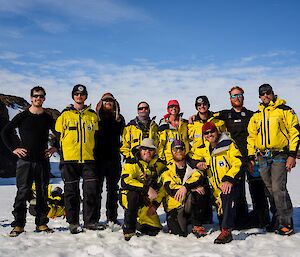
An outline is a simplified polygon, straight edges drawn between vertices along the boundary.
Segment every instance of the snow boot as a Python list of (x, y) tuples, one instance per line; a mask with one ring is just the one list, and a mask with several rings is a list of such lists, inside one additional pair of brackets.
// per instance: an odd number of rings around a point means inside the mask
[(202, 226), (193, 226), (192, 233), (198, 238), (203, 237), (207, 235), (207, 233), (204, 227)]
[(20, 226), (15, 226), (9, 234), (10, 237), (16, 237), (20, 235), (20, 234), (24, 232), (24, 228)]
[(215, 244), (225, 244), (231, 242), (233, 239), (232, 234), (230, 229), (228, 229), (222, 228), (221, 233), (219, 235), (214, 241)]
[(52, 233), (54, 232), (54, 230), (50, 228), (46, 225), (39, 225), (41, 226), (36, 226), (36, 228), (35, 232), (39, 232), (37, 233), (41, 232)]

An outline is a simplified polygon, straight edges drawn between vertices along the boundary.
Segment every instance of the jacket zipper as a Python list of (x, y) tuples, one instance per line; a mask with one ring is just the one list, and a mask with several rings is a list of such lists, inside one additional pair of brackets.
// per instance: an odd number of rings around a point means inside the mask
[(264, 125), (263, 123), (264, 132), (263, 130), (264, 134), (264, 145), (266, 149), (267, 147), (267, 142), (266, 135), (267, 137), (266, 130), (266, 118), (265, 113), (265, 109), (264, 107), (263, 113), (263, 117)]
[(79, 113), (79, 117), (80, 131), (80, 163), (82, 163), (82, 132), (81, 117), (81, 113)]
[(282, 130), (280, 126), (280, 123), (278, 121), (278, 126), (280, 131), (284, 136), (288, 141), (288, 138), (284, 132)]

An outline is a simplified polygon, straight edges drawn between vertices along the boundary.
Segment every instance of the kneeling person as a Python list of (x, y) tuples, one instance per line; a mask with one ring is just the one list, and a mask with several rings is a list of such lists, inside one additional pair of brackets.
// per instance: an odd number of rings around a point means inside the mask
[(164, 195), (163, 187), (160, 186), (158, 182), (158, 176), (163, 170), (165, 166), (156, 155), (156, 148), (153, 140), (149, 138), (145, 138), (139, 147), (136, 157), (132, 159), (128, 159), (124, 165), (121, 176), (121, 197), (120, 201), (122, 206), (125, 210), (125, 213), (123, 229), (124, 237), (126, 241), (130, 240), (135, 234), (137, 229), (143, 234), (155, 236), (160, 231), (162, 227), (156, 211), (160, 204)]
[(198, 238), (206, 235), (205, 229), (202, 225), (204, 217), (205, 204), (209, 196), (203, 186), (203, 181), (204, 177), (201, 171), (196, 169), (192, 169), (188, 164), (187, 166), (186, 157), (185, 146), (183, 142), (179, 140), (174, 140), (171, 145), (171, 150), (174, 161), (168, 165), (168, 170), (164, 172), (161, 176), (166, 193), (166, 202), (167, 222), (170, 233), (182, 236), (187, 236), (188, 233), (187, 228), (187, 220), (190, 216), (193, 227), (192, 231)]
[(231, 230), (235, 227), (236, 213), (236, 203), (241, 193), (238, 184), (240, 181), (240, 169), (242, 164), (241, 159), (241, 154), (237, 147), (227, 133), (219, 133), (214, 123), (212, 122), (206, 122), (202, 128), (202, 131), (206, 141), (202, 146), (196, 146), (190, 157), (195, 160), (199, 160), (195, 166), (202, 170), (206, 170), (213, 190), (213, 196), (214, 196), (218, 211), (218, 216), (221, 229), (220, 235), (215, 239), (214, 243), (219, 244), (228, 243), (232, 241), (232, 235)]

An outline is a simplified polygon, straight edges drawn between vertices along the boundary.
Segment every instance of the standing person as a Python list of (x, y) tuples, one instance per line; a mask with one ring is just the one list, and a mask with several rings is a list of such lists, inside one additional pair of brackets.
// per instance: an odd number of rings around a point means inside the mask
[(219, 133), (214, 123), (212, 122), (206, 122), (202, 128), (202, 132), (206, 140), (204, 145), (200, 146), (195, 146), (196, 149), (190, 153), (190, 157), (195, 161), (197, 169), (206, 170), (211, 184), (216, 205), (221, 231), (220, 235), (215, 239), (214, 243), (219, 244), (223, 244), (231, 242), (233, 240), (231, 231), (235, 227), (236, 217), (236, 203), (240, 196), (240, 186), (238, 185), (240, 182), (240, 171), (242, 164), (240, 151), (226, 132)]
[(206, 198), (210, 196), (203, 185), (203, 173), (197, 169), (193, 169), (186, 163), (186, 155), (185, 144), (179, 140), (174, 140), (170, 146), (174, 161), (167, 166), (167, 170), (161, 175), (164, 187), (166, 191), (165, 209), (167, 213), (167, 222), (170, 233), (182, 236), (187, 236), (188, 233), (187, 228), (188, 223), (187, 220), (190, 216), (192, 225), (193, 225), (192, 232), (197, 238), (202, 237), (207, 235), (204, 227), (202, 226), (205, 212), (203, 211), (207, 202)]
[(88, 94), (86, 86), (78, 84), (73, 87), (72, 96), (74, 103), (68, 106), (57, 119), (55, 127), (56, 131), (60, 133), (60, 139), (62, 158), (62, 176), (64, 183), (64, 191), (66, 218), (69, 225), (69, 229), (72, 234), (76, 234), (84, 231), (79, 225), (80, 195), (79, 183), (81, 176), (83, 179), (83, 214), (84, 228), (94, 230), (104, 229), (104, 226), (99, 224), (97, 219), (99, 188), (99, 183), (96, 172), (96, 168), (94, 152), (95, 144), (95, 132), (98, 131), (98, 119), (96, 113), (92, 110), (90, 104), (88, 107), (84, 104)]
[[(49, 129), (54, 129), (54, 122), (51, 116), (45, 112), (42, 106), (45, 100), (46, 93), (43, 87), (38, 86), (31, 89), (30, 95), (31, 101), (31, 106), (23, 112), (16, 115), (4, 128), (2, 132), (2, 138), (7, 147), (19, 158), (16, 170), (16, 178), (17, 192), (15, 200), (13, 213), (14, 219), (11, 225), (13, 228), (8, 236), (15, 237), (24, 232), (25, 222), (26, 224), (27, 201), (30, 197), (33, 180), (36, 186), (36, 214), (35, 223), (37, 232), (55, 232), (47, 226), (49, 219), (47, 218), (48, 208), (47, 202), (50, 171), (49, 157), (56, 151), (55, 147), (48, 148)], [(13, 140), (9, 137), (13, 134), (16, 127), (19, 131), (19, 137)]]
[(279, 98), (274, 92), (272, 88), (269, 84), (264, 84), (259, 87), (259, 97), (262, 101), (258, 107), (258, 111), (251, 117), (248, 127), (249, 135), (247, 139), (248, 145), (248, 153), (250, 160), (249, 168), (253, 171), (255, 155), (259, 163), (260, 174), (268, 190), (271, 207), (271, 211), (273, 215), (271, 225), (268, 230), (273, 230), (280, 235), (290, 235), (294, 233), (293, 222), (293, 206), (286, 186), (287, 182), (287, 173), (291, 171), (296, 166), (296, 156), (299, 145), (299, 122), (297, 116), (292, 108), (286, 105), (286, 101)]
[(141, 144), (138, 148), (135, 158), (128, 159), (124, 165), (121, 178), (121, 192), (120, 203), (125, 209), (123, 230), (124, 238), (127, 242), (135, 235), (137, 227), (140, 233), (152, 236), (156, 236), (162, 227), (158, 216), (156, 210), (159, 206), (164, 196), (164, 192), (163, 188), (158, 181), (159, 174), (165, 169), (165, 165), (159, 159), (156, 154), (156, 147), (154, 144), (154, 139), (146, 138), (142, 140)]
[(97, 133), (96, 155), (98, 172), (100, 185), (99, 203), (98, 210), (99, 219), (100, 219), (101, 201), (102, 197), (101, 197), (104, 179), (106, 179), (106, 189), (107, 193), (106, 202), (106, 210), (107, 224), (115, 224), (120, 225), (117, 219), (118, 213), (117, 214), (118, 204), (118, 192), (119, 188), (118, 183), (120, 179), (121, 169), (120, 146), (120, 140), (125, 124), (124, 118), (120, 113), (120, 108), (118, 102), (111, 93), (107, 92), (101, 98), (96, 108), (96, 111), (98, 115), (99, 123), (99, 133)]
[(180, 106), (178, 100), (169, 100), (167, 107), (167, 113), (160, 121), (158, 130), (159, 132), (159, 137), (158, 154), (159, 158), (166, 162), (167, 164), (173, 161), (173, 156), (171, 150), (171, 145), (174, 140), (181, 140), (185, 145), (185, 149), (187, 153), (190, 148), (189, 144), (188, 133), (188, 121), (182, 118), (183, 113), (180, 113)]
[(219, 131), (222, 132), (226, 131), (226, 128), (224, 122), (214, 116), (214, 113), (209, 110), (210, 106), (210, 103), (208, 97), (204, 95), (202, 96), (198, 96), (195, 100), (195, 107), (197, 111), (197, 114), (193, 115), (189, 118), (189, 122), (188, 129), (189, 138), (192, 142), (192, 144), (196, 144), (200, 145), (203, 144), (204, 138), (202, 134), (202, 127), (206, 122), (210, 121), (214, 122)]
[(158, 141), (158, 136), (157, 131), (158, 127), (155, 121), (156, 117), (150, 118), (150, 107), (148, 103), (142, 100), (137, 106), (137, 110), (138, 114), (135, 119), (133, 119), (128, 123), (124, 129), (122, 137), (122, 145), (120, 151), (126, 160), (127, 159), (134, 158), (136, 147), (138, 147), (141, 143), (144, 138), (150, 138), (154, 140), (154, 143), (157, 147)]
[[(242, 191), (241, 197), (237, 204), (237, 218), (240, 222), (236, 225), (241, 228), (243, 225), (255, 227), (264, 227), (270, 222), (269, 211), (269, 207), (265, 191), (265, 186), (260, 176), (249, 172), (247, 163), (248, 159), (247, 142), (248, 131), (247, 129), (250, 119), (253, 115), (253, 111), (249, 110), (244, 107), (244, 90), (238, 86), (233, 86), (229, 92), (230, 100), (232, 108), (229, 110), (223, 110), (215, 114), (215, 117), (224, 121), (227, 129), (230, 133), (232, 138), (236, 143), (243, 156), (243, 176), (241, 181)], [(245, 182), (245, 173), (249, 184), (249, 189), (253, 205), (253, 212), (248, 214), (248, 207), (246, 199)], [(245, 220), (248, 220), (248, 225), (245, 224)]]

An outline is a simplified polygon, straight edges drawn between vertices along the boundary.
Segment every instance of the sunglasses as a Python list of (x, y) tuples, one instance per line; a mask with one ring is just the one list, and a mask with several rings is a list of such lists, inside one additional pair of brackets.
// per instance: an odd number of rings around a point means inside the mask
[(171, 150), (175, 152), (183, 151), (186, 149), (182, 147), (175, 147)]
[(272, 90), (269, 90), (260, 92), (259, 93), (260, 96), (264, 96), (265, 94), (270, 95), (272, 94)]
[(114, 100), (110, 98), (106, 98), (108, 99), (103, 99), (103, 102), (114, 102)]
[(39, 98), (44, 99), (45, 97), (45, 95), (40, 95), (36, 94), (31, 96), (34, 98)]
[(230, 97), (232, 98), (230, 99), (243, 98), (243, 94), (241, 93), (237, 94), (232, 94)]
[(77, 96), (86, 96), (86, 94), (81, 92), (76, 92), (72, 95)]
[(138, 107), (138, 109), (139, 111), (144, 110), (149, 110), (149, 107), (145, 106), (147, 107)]
[(169, 109), (172, 108), (178, 108), (178, 105), (169, 105), (168, 107)]
[(199, 103), (197, 103), (197, 107), (202, 106), (207, 106), (207, 104), (203, 102)]
[(140, 149), (146, 151), (154, 151), (155, 149), (143, 146), (141, 146)]
[(208, 130), (204, 132), (203, 131), (203, 135), (208, 135), (213, 133), (217, 131), (214, 129), (210, 130)]

